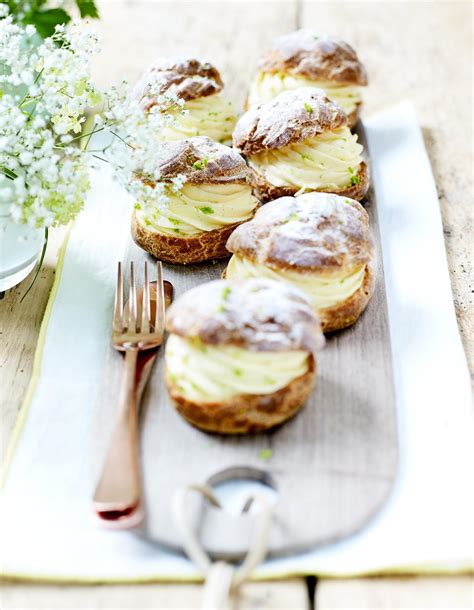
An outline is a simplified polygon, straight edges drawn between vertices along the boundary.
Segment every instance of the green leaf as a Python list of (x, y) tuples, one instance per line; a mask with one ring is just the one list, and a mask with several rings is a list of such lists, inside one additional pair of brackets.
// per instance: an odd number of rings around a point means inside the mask
[(56, 25), (67, 24), (71, 19), (69, 15), (62, 9), (56, 8), (57, 9), (52, 9), (31, 13), (25, 17), (24, 22), (27, 24), (31, 24), (35, 26), (39, 34), (44, 38), (51, 36), (54, 33)]
[(81, 18), (91, 17), (92, 18), (99, 18), (99, 13), (96, 5), (94, 0), (76, 0), (76, 3), (80, 12)]
[(305, 102), (304, 105), (305, 110), (310, 114), (312, 114), (313, 110), (312, 106), (309, 103)]

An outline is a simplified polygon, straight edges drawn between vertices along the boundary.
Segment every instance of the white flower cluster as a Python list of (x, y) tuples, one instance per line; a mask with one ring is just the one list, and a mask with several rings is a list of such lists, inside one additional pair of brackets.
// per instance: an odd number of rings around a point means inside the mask
[[(111, 163), (118, 181), (131, 193), (138, 208), (146, 208), (153, 212), (167, 203), (167, 188), (180, 189), (185, 179), (177, 177), (168, 185), (159, 184), (159, 164), (162, 157), (162, 131), (176, 120), (167, 110), (178, 108), (183, 112), (184, 101), (171, 91), (161, 92), (162, 83), (151, 74), (144, 99), (139, 96), (125, 83), (101, 95), (90, 80), (90, 56), (96, 52), (98, 44), (96, 37), (73, 26), (67, 29), (57, 25), (55, 35), (42, 42), (33, 26), (22, 27), (15, 25), (10, 16), (0, 20), (0, 206), (6, 206), (15, 221), (39, 228), (65, 224), (81, 210), (89, 186), (88, 169), (92, 158)], [(93, 127), (84, 129), (85, 111), (101, 102), (104, 111), (96, 116)], [(96, 144), (108, 132), (111, 140), (97, 149)], [(151, 96), (154, 106), (145, 110)]]
[(97, 104), (102, 99), (90, 80), (90, 56), (97, 50), (97, 39), (93, 34), (81, 32), (75, 26), (66, 31), (63, 26), (57, 26), (55, 35), (41, 42), (33, 26), (21, 27), (14, 24), (10, 16), (0, 20), (0, 204), (8, 205), (9, 212), (14, 219), (34, 227), (46, 227), (67, 223), (82, 207), (89, 184), (86, 159), (78, 144), (86, 109)]
[[(145, 209), (152, 213), (167, 204), (167, 187), (177, 190), (181, 189), (185, 177), (178, 176), (166, 185), (159, 182), (160, 176), (159, 166), (163, 156), (163, 130), (175, 122), (175, 118), (167, 110), (178, 109), (183, 114), (188, 111), (183, 110), (184, 100), (180, 98), (171, 90), (161, 92), (161, 82), (151, 73), (146, 91), (146, 98), (141, 96), (124, 81), (120, 87), (114, 88), (104, 95), (104, 110), (101, 116), (97, 116), (95, 131), (103, 128), (113, 134), (110, 142), (103, 151), (103, 158), (114, 165), (116, 178), (133, 197), (136, 209)], [(152, 107), (145, 110), (150, 99), (154, 99)]]

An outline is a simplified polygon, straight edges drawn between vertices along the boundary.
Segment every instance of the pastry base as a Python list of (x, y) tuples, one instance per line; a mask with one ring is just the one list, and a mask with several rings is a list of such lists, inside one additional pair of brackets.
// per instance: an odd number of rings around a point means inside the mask
[(179, 393), (176, 385), (166, 378), (166, 383), (169, 394), (174, 403), (177, 410), (190, 424), (204, 431), (222, 434), (241, 434), (262, 432), (279, 425), (292, 417), (300, 410), (310, 394), (315, 384), (316, 372), (316, 366), (314, 358), (310, 355), (310, 368), (305, 374), (295, 379), (283, 388), (271, 394), (265, 395), (240, 395), (222, 402), (195, 403), (185, 398)]
[(176, 264), (191, 264), (230, 256), (225, 246), (228, 239), (233, 230), (242, 223), (238, 223), (208, 232), (203, 232), (195, 236), (187, 237), (172, 236), (147, 230), (137, 219), (136, 213), (133, 213), (131, 227), (132, 236), (136, 244), (159, 260)]
[[(298, 187), (288, 186), (277, 187), (266, 181), (264, 177), (259, 174), (252, 168), (256, 184), (255, 191), (255, 195), (263, 203), (285, 196), (294, 196), (300, 190)], [(362, 162), (358, 175), (360, 179), (359, 184), (337, 190), (317, 189), (316, 192), (327, 192), (350, 198), (360, 202), (365, 196), (369, 187), (369, 170), (366, 163)], [(311, 192), (310, 189), (304, 192)]]
[(367, 265), (363, 282), (360, 288), (346, 300), (334, 306), (323, 309), (319, 309), (317, 313), (320, 317), (322, 330), (325, 333), (342, 329), (352, 325), (356, 322), (365, 309), (372, 296), (373, 290), (373, 273), (369, 265)]
[(353, 131), (359, 119), (360, 109), (362, 103), (358, 103), (355, 109), (348, 115), (348, 127)]

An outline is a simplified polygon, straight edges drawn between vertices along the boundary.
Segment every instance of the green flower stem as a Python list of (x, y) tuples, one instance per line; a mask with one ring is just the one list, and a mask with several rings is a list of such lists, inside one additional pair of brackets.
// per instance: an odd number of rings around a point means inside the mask
[(15, 172), (6, 167), (2, 165), (0, 167), (0, 172), (8, 178), (12, 180), (13, 180), (18, 177), (17, 176)]
[(20, 300), (20, 304), (24, 300), (32, 288), (38, 276), (42, 266), (45, 256), (47, 248), (48, 243), (49, 233), (47, 226), (44, 230), (45, 231), (44, 240), (43, 246), (41, 254), (33, 279), (25, 293)]
[[(125, 140), (125, 139), (115, 132), (111, 130), (110, 129), (110, 133), (116, 137), (120, 140), (126, 145), (131, 148), (134, 149), (134, 147)], [(129, 137), (128, 135), (127, 137)]]

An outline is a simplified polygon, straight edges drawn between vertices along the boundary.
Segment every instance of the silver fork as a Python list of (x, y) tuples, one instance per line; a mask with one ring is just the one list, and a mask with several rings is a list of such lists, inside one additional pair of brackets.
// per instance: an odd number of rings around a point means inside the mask
[(117, 417), (102, 472), (93, 499), (95, 511), (101, 519), (116, 527), (130, 527), (138, 523), (143, 515), (140, 502), (141, 490), (138, 444), (138, 413), (139, 399), (137, 367), (140, 352), (157, 348), (163, 343), (164, 331), (165, 301), (161, 262), (157, 262), (156, 310), (152, 320), (152, 313), (147, 263), (144, 264), (144, 282), (140, 308), (137, 293), (134, 262), (130, 264), (129, 302), (124, 307), (122, 265), (119, 261), (118, 266), (113, 324), (112, 339), (114, 348), (125, 353), (122, 385), (120, 391)]

